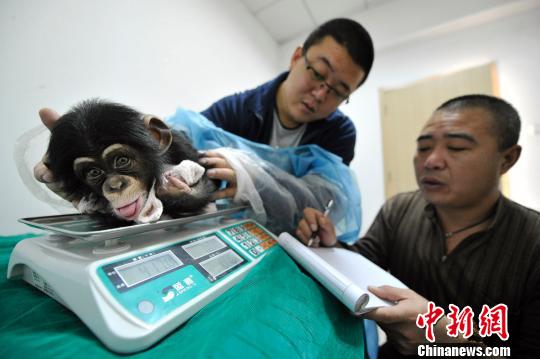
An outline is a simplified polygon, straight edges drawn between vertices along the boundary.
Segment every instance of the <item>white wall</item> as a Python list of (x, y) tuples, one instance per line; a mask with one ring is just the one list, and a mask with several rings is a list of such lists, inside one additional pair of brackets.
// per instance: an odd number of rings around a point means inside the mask
[[(449, 2), (426, 0), (397, 1), (377, 8), (373, 12), (353, 17), (366, 25), (374, 38), (376, 53), (374, 68), (367, 82), (351, 98), (350, 103), (340, 108), (354, 119), (358, 134), (355, 159), (351, 165), (358, 177), (362, 193), (364, 218), (363, 231), (366, 231), (384, 200), (383, 166), (378, 93), (379, 89), (400, 87), (424, 78), (494, 61), (497, 63), (500, 84), (501, 96), (514, 105), (521, 114), (523, 127), (520, 142), (524, 148), (520, 162), (510, 171), (510, 192), (511, 198), (527, 206), (540, 209), (540, 162), (534, 157), (540, 153), (540, 110), (537, 93), (540, 85), (540, 48), (538, 40), (540, 33), (540, 8), (537, 1), (512, 1), (484, 0), (476, 2), (461, 0)], [(299, 38), (281, 46), (281, 64), (287, 63), (292, 49), (304, 39)], [(473, 8), (483, 2), (484, 8)], [(533, 126), (539, 134), (531, 134)], [(418, 27), (418, 22), (423, 23), (423, 27)]]
[(16, 218), (56, 213), (53, 209), (30, 194), (19, 177), (12, 156), (16, 138), (29, 129), (39, 124), (37, 112), (41, 107), (48, 106), (63, 112), (82, 99), (100, 97), (130, 105), (142, 111), (164, 116), (171, 114), (180, 106), (199, 111), (224, 95), (252, 87), (269, 79), (277, 73), (277, 45), (237, 0), (164, 0), (142, 1), (120, 0), (60, 0), (52, 1), (30, 0), (2, 0), (0, 4), (0, 117), (3, 129), (0, 133), (1, 158), (2, 170), (0, 220), (0, 235), (28, 232), (28, 228), (16, 222)]
[[(381, 202), (383, 197), (381, 141), (378, 89), (399, 87), (429, 76), (446, 73), (494, 61), (497, 65), (501, 96), (515, 106), (522, 118), (522, 130), (520, 142), (523, 147), (522, 157), (517, 164), (510, 172), (510, 197), (527, 206), (540, 209), (540, 162), (536, 157), (540, 152), (540, 134), (532, 135), (530, 129), (533, 124), (540, 130), (540, 111), (537, 94), (540, 86), (540, 48), (537, 43), (540, 32), (540, 8), (477, 26), (442, 35), (435, 38), (407, 43), (381, 51), (377, 57), (377, 65), (364, 91), (369, 95), (355, 109), (363, 121), (357, 123), (360, 136), (357, 153), (364, 153), (357, 157), (352, 167), (360, 174), (360, 183), (367, 182), (367, 186), (377, 188)], [(365, 119), (376, 122), (377, 126), (365, 123)], [(378, 182), (377, 186), (369, 182), (375, 177)], [(364, 140), (369, 141), (369, 147), (365, 146)], [(373, 177), (373, 172), (381, 174)], [(365, 172), (369, 168), (369, 177)]]

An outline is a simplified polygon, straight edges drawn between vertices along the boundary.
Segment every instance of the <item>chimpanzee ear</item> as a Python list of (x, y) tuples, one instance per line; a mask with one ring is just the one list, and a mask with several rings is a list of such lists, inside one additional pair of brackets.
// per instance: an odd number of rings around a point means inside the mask
[(170, 146), (172, 142), (172, 132), (165, 122), (157, 117), (150, 115), (144, 115), (144, 122), (145, 126), (149, 132), (152, 137), (159, 142), (160, 150), (159, 155), (163, 154), (167, 151)]

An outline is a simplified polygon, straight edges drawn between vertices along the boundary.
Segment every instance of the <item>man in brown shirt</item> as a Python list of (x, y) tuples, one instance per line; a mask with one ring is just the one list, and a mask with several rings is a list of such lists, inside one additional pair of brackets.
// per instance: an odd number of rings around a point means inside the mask
[[(467, 306), (471, 307), (476, 328), (484, 305), (491, 307), (504, 303), (508, 309), (508, 339), (504, 341), (497, 335), (464, 337), (461, 333), (457, 338), (447, 336), (448, 316), (443, 316), (434, 327), (435, 344), (449, 343), (511, 347), (511, 357), (540, 357), (540, 239), (540, 214), (505, 198), (499, 191), (500, 177), (514, 165), (520, 156), (521, 149), (518, 143), (520, 124), (519, 115), (511, 105), (495, 97), (480, 95), (468, 95), (449, 100), (437, 109), (421, 131), (414, 162), (419, 191), (399, 194), (385, 203), (368, 232), (354, 245), (345, 247), (359, 252), (404, 282), (411, 289), (400, 289), (387, 286), (370, 288), (379, 297), (396, 302), (395, 306), (373, 310), (367, 317), (376, 320), (386, 333), (388, 340), (379, 353), (379, 358), (395, 358), (418, 353), (419, 344), (426, 344), (425, 329), (420, 329), (416, 323), (418, 316), (428, 311), (428, 300), (449, 313), (449, 304), (457, 305), (461, 311)], [(297, 237), (306, 244), (314, 231), (318, 231), (318, 243), (324, 246), (336, 246), (336, 235), (331, 221), (317, 210), (307, 208), (297, 230)]]

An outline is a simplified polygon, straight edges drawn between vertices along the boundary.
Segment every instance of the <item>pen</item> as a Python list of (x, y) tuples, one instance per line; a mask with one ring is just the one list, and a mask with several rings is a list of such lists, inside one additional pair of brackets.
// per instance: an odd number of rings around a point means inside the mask
[[(334, 202), (331, 198), (327, 204), (324, 211), (323, 216), (327, 217), (334, 203)], [(316, 230), (311, 236), (308, 242), (307, 246), (310, 247), (311, 247), (315, 239), (319, 232), (319, 230)]]

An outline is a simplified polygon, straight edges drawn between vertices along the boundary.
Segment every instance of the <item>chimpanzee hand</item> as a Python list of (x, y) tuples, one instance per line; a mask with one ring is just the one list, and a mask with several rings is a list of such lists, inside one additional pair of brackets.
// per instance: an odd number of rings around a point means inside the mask
[(206, 151), (203, 156), (199, 161), (203, 166), (211, 168), (206, 173), (209, 178), (225, 181), (228, 183), (226, 188), (212, 194), (212, 200), (215, 200), (225, 198), (233, 198), (237, 192), (237, 180), (235, 171), (221, 154), (213, 151)]
[[(37, 163), (34, 167), (34, 177), (40, 182), (47, 184), (54, 183), (54, 176), (52, 172), (47, 165), (48, 157), (47, 152), (43, 157), (41, 161)], [(53, 109), (44, 108), (39, 111), (39, 115), (43, 124), (50, 130), (54, 124), (60, 116)]]
[[(40, 182), (43, 183), (51, 190), (62, 198), (72, 203), (77, 208), (81, 199), (82, 198), (78, 198), (73, 194), (65, 191), (61, 182), (55, 180), (54, 174), (53, 174), (48, 165), (48, 155), (47, 153), (43, 156), (42, 160), (35, 165), (33, 170), (35, 179)], [(48, 108), (43, 108), (39, 111), (39, 115), (43, 124), (50, 130), (54, 125), (60, 116), (56, 111)]]
[[(66, 191), (61, 181), (57, 181), (53, 173), (48, 166), (48, 155), (46, 152), (41, 161), (36, 164), (33, 170), (35, 179), (40, 182), (45, 184), (49, 189), (65, 200), (69, 201), (76, 208), (82, 213), (109, 213), (110, 211), (107, 201), (104, 200), (91, 195), (86, 197), (81, 197)], [(39, 111), (39, 115), (43, 124), (50, 130), (61, 116), (55, 111), (48, 108), (43, 108)]]
[(181, 163), (172, 167), (164, 173), (161, 186), (157, 187), (157, 193), (159, 197), (166, 197), (173, 198), (181, 194), (190, 192), (192, 186), (198, 182), (203, 175), (205, 171), (204, 167), (203, 167), (197, 163), (190, 160), (183, 160)]

